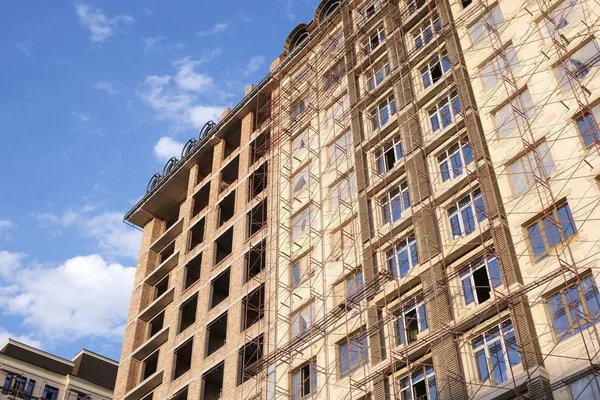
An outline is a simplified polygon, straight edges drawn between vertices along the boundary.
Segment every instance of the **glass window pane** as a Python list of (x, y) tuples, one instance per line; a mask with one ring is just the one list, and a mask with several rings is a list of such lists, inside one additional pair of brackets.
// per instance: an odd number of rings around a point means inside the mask
[(528, 232), (529, 239), (535, 256), (539, 256), (546, 253), (546, 246), (544, 242), (540, 228), (539, 223), (536, 223), (527, 228)]
[(561, 339), (563, 333), (569, 330), (569, 323), (565, 308), (562, 302), (561, 294), (559, 293), (548, 299), (548, 304), (551, 316), (552, 316), (554, 328), (556, 333), (559, 340)]
[(569, 238), (574, 235), (576, 231), (576, 227), (568, 203), (558, 209), (559, 218), (563, 231), (565, 238)]
[(479, 376), (479, 379), (483, 382), (487, 381), (489, 379), (489, 375), (487, 361), (484, 350), (479, 350), (475, 355), (477, 363)]
[(466, 277), (461, 280), (462, 283), (465, 302), (467, 304), (474, 302), (474, 295), (470, 277)]
[(502, 282), (500, 268), (499, 263), (496, 257), (490, 257), (487, 261), (488, 268), (492, 285), (493, 287), (497, 287), (502, 285)]

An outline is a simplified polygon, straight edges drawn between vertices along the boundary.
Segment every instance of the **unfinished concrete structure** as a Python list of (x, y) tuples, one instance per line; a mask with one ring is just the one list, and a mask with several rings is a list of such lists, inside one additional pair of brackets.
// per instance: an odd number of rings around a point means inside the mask
[(600, 383), (596, 378), (600, 345), (596, 322), (600, 320), (600, 298), (597, 287), (600, 149), (597, 119), (600, 115), (597, 30), (600, 6), (596, 0), (475, 1), (471, 0), (323, 1), (309, 24), (299, 24), (286, 39), (282, 55), (271, 64), (271, 73), (232, 110), (225, 111), (219, 124), (210, 124), (150, 181), (147, 195), (127, 214), (125, 220), (144, 229), (144, 233), (116, 389), (116, 399), (430, 399), (600, 399)]

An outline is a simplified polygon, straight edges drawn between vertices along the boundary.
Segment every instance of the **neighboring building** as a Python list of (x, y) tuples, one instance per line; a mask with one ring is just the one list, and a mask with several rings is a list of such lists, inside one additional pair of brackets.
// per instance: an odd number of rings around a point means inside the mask
[(55, 400), (112, 400), (118, 366), (117, 362), (87, 350), (81, 350), (71, 361), (61, 358), (10, 339), (0, 346), (0, 400), (9, 399), (17, 399), (36, 400), (40, 399)]
[(318, 399), (600, 399), (600, 381), (595, 378), (598, 369), (600, 305), (598, 290), (600, 174), (600, 80), (598, 76), (600, 3), (590, 0), (542, 0), (473, 2), (469, 0), (393, 0), (339, 1), (322, 0), (311, 23), (296, 27), (286, 40), (283, 54), (271, 64), (271, 73), (232, 110), (226, 110), (217, 126), (211, 124), (185, 146), (180, 160), (172, 159), (149, 183), (147, 193), (124, 218), (144, 231), (115, 392), (116, 400)]

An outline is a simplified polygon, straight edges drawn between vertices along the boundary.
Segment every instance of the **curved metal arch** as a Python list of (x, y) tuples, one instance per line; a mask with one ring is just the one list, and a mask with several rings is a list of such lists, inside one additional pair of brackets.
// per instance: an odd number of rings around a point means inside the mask
[(159, 173), (155, 173), (151, 178), (147, 186), (147, 192), (151, 192), (157, 185), (162, 179), (162, 177)]
[(199, 141), (201, 141), (206, 137), (212, 132), (216, 126), (216, 124), (214, 121), (210, 120), (204, 125), (200, 131), (199, 136)]
[(180, 159), (182, 160), (186, 158), (193, 150), (196, 146), (198, 142), (195, 138), (190, 138), (185, 144), (182, 150), (182, 151)]
[(341, 0), (323, 0), (319, 5), (316, 10), (313, 19), (314, 22), (320, 24), (328, 17), (336, 12), (340, 8), (341, 4)]
[(286, 56), (294, 50), (300, 44), (308, 38), (308, 32), (306, 23), (301, 23), (292, 30), (288, 36), (284, 45), (284, 52), (283, 52)]
[(165, 165), (163, 171), (163, 176), (167, 176), (168, 174), (172, 172), (179, 163), (179, 160), (175, 157), (173, 157), (169, 159)]

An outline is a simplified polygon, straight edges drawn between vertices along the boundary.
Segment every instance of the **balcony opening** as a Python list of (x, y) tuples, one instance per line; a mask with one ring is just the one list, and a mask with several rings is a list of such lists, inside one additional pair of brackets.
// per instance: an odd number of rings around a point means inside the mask
[(211, 282), (211, 309), (219, 304), (229, 296), (230, 274), (230, 268), (223, 272)]
[(224, 346), (226, 341), (227, 333), (227, 311), (215, 320), (207, 325), (207, 343), (206, 358), (212, 354)]
[(265, 162), (256, 169), (250, 176), (248, 182), (249, 186), (248, 191), (248, 200), (249, 202), (265, 190), (267, 186), (268, 170), (268, 164), (269, 163)]
[(266, 264), (266, 242), (267, 241), (263, 240), (255, 246), (251, 248), (249, 252), (245, 256), (246, 267), (245, 282), (247, 282), (257, 275), (265, 268)]
[(178, 205), (165, 219), (165, 231), (169, 229), (172, 226), (179, 220), (179, 216), (180, 208)]
[(203, 218), (195, 224), (190, 230), (189, 251), (191, 251), (203, 242), (204, 238), (205, 224), (205, 218)]
[(248, 238), (252, 236), (258, 232), (266, 226), (267, 216), (267, 199), (265, 199), (253, 208), (251, 210), (247, 215), (248, 223), (248, 231), (247, 236)]
[(462, 7), (465, 8), (469, 6), (472, 2), (472, 0), (461, 0)]
[(220, 188), (219, 193), (221, 193), (228, 189), (233, 183), (237, 181), (238, 177), (239, 167), (239, 156), (236, 156), (233, 160), (228, 163), (221, 171), (221, 177)]
[(240, 147), (241, 139), (241, 120), (240, 122), (234, 123), (232, 127), (226, 131), (223, 135), (223, 139), (225, 143), (225, 147), (224, 158), (226, 158), (230, 155)]
[(260, 284), (262, 285), (247, 295), (242, 301), (242, 332), (248, 328), (260, 320), (264, 315), (264, 284)]
[(211, 370), (207, 372), (203, 375), (203, 383), (202, 400), (218, 400), (222, 398), (223, 380), (224, 366), (224, 362), (221, 362)]
[(404, 319), (406, 324), (407, 338), (407, 342), (410, 344), (416, 341), (419, 330), (417, 314), (417, 309), (415, 308), (404, 314)]
[(260, 336), (247, 343), (239, 350), (238, 361), (238, 377), (237, 384), (240, 385), (257, 375), (258, 371), (255, 364), (262, 358), (263, 352), (263, 335)]
[(145, 359), (142, 363), (142, 370), (141, 381), (145, 380), (152, 375), (157, 372), (158, 361), (159, 353), (159, 349)]
[(184, 290), (191, 286), (200, 279), (201, 274), (202, 254), (201, 252), (185, 265), (185, 271)]
[(232, 218), (235, 212), (235, 190), (234, 190), (226, 196), (218, 205), (218, 224), (217, 228), (221, 226)]
[(155, 317), (148, 323), (149, 327), (148, 332), (148, 339), (151, 338), (156, 335), (159, 331), (163, 329), (164, 325), (164, 316), (165, 312), (163, 311)]
[(172, 255), (174, 254), (175, 250), (175, 241), (173, 241), (170, 243), (164, 248), (160, 251), (159, 256), (159, 264), (163, 262), (167, 259)]
[(193, 213), (192, 217), (194, 217), (201, 213), (207, 207), (209, 203), (210, 185), (210, 181), (202, 187), (193, 197)]
[(198, 164), (198, 172), (196, 178), (196, 184), (200, 183), (207, 177), (211, 174), (214, 155), (214, 147), (210, 146), (207, 150), (202, 156), (202, 162)]
[(216, 250), (215, 253), (215, 265), (217, 265), (227, 257), (231, 254), (232, 250), (233, 242), (233, 227), (230, 228), (218, 238), (215, 241)]
[(197, 303), (198, 297), (197, 293), (187, 300), (181, 305), (180, 310), (180, 321), (178, 333), (182, 332), (190, 326), (195, 323), (196, 319)]
[(251, 144), (250, 149), (251, 147), (251, 164), (253, 164), (261, 158), (267, 155), (269, 150), (270, 140), (270, 132), (264, 132), (258, 136)]
[(153, 300), (157, 299), (167, 291), (169, 287), (169, 275), (167, 275), (160, 281), (154, 286), (154, 293)]
[(475, 287), (475, 290), (479, 304), (480, 304), (490, 299), (492, 289), (490, 285), (490, 280), (488, 276), (487, 268), (479, 268), (473, 272), (473, 279)]
[(270, 91), (265, 93), (259, 93), (257, 97), (256, 125), (257, 128), (269, 120), (271, 115), (271, 95)]
[(169, 399), (172, 400), (188, 400), (188, 386), (186, 386), (186, 387), (182, 389), (175, 394)]
[(175, 363), (174, 370), (173, 380), (177, 379), (182, 375), (190, 370), (191, 366), (192, 355), (193, 345), (193, 339), (190, 339), (184, 344), (178, 348), (174, 352), (174, 365)]

